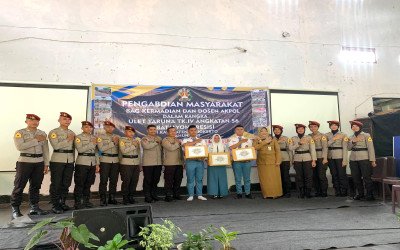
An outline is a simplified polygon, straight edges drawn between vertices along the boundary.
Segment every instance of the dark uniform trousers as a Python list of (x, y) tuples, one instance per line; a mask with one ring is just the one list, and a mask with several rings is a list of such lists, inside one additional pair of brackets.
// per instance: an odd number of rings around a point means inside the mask
[(296, 172), (296, 181), (298, 188), (302, 189), (303, 188), (311, 189), (312, 187), (312, 176), (313, 172), (312, 169), (312, 162), (310, 161), (305, 161), (301, 162), (297, 161), (294, 161), (294, 168)]
[(74, 184), (75, 182), (74, 195), (77, 199), (78, 198), (82, 197), (82, 194), (85, 197), (90, 197), (90, 189), (91, 185), (93, 185), (95, 181), (95, 178), (96, 166), (80, 165), (75, 165)]
[(57, 204), (59, 203), (61, 198), (65, 198), (68, 196), (69, 188), (71, 184), (74, 170), (74, 163), (66, 163), (50, 162), (51, 181), (50, 188), (50, 192), (51, 200), (52, 204)]
[(346, 168), (342, 166), (343, 159), (329, 159), (328, 162), (330, 170), (332, 177), (332, 181), (334, 189), (339, 192), (344, 192), (346, 195), (348, 188), (348, 181), (347, 177)]
[(109, 180), (109, 194), (113, 194), (114, 195), (116, 194), (116, 190), (119, 174), (119, 163), (107, 163), (101, 162), (100, 165), (100, 178), (99, 191), (100, 195), (106, 195), (107, 191), (107, 186)]
[(140, 173), (140, 169), (138, 165), (126, 165), (120, 164), (120, 170), (122, 183), (121, 186), (121, 192), (123, 196), (132, 196), (136, 190), (137, 185)]
[(177, 196), (179, 192), (179, 189), (181, 185), (183, 177), (183, 166), (181, 165), (172, 165), (170, 166), (165, 166), (164, 169), (164, 177), (165, 181), (164, 185), (165, 191), (167, 196)]
[(284, 194), (290, 193), (291, 186), (290, 171), (290, 161), (283, 161), (280, 165), (281, 178), (283, 193)]
[(157, 166), (143, 166), (143, 175), (144, 173), (143, 188), (144, 194), (146, 198), (151, 198), (152, 196), (156, 196), (156, 193), (157, 185), (160, 179), (162, 168), (161, 164)]
[(14, 182), (14, 188), (11, 195), (11, 206), (20, 206), (22, 201), (22, 197), (23, 191), (28, 181), (30, 182), (29, 189), (29, 196), (30, 204), (34, 205), (38, 204), (39, 200), (39, 194), (42, 183), (44, 176), (44, 162), (33, 163), (21, 162), (16, 162), (16, 174)]
[(328, 167), (327, 164), (323, 164), (323, 158), (319, 158), (316, 162), (316, 166), (317, 167), (313, 168), (313, 182), (316, 194), (326, 194), (327, 192), (328, 186), (328, 182), (326, 174), (327, 168)]
[(367, 192), (367, 197), (369, 197), (373, 196), (373, 183), (371, 179), (371, 178), (373, 171), (371, 164), (369, 160), (361, 160), (359, 161), (350, 161), (351, 174), (356, 188), (360, 196), (364, 196), (364, 185)]

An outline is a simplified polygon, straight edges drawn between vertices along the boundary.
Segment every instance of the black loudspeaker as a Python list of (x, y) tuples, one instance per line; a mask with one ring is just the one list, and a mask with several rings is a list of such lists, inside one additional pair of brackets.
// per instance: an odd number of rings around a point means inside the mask
[[(132, 241), (128, 246), (133, 247), (137, 249), (140, 248), (139, 243), (141, 239), (137, 234), (141, 231), (140, 227), (144, 227), (153, 223), (151, 205), (139, 205), (135, 206), (130, 206), (107, 208), (100, 208), (79, 210), (75, 210), (72, 215), (76, 226), (84, 223), (90, 231), (100, 239), (100, 242), (92, 242), (93, 244), (101, 246), (105, 244), (109, 240), (110, 240), (118, 233), (125, 236), (123, 237), (127, 240)], [(86, 249), (82, 246), (79, 246), (79, 249)]]

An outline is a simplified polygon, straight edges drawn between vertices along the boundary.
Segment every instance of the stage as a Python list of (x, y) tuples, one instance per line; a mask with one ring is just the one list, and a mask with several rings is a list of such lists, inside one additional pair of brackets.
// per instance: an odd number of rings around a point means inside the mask
[[(391, 211), (390, 203), (384, 204), (380, 201), (371, 202), (361, 201), (354, 201), (349, 199), (330, 196), (326, 198), (299, 199), (295, 197), (290, 198), (270, 199), (262, 199), (260, 193), (255, 193), (256, 199), (251, 200), (247, 199), (236, 200), (231, 196), (222, 199), (203, 201), (196, 200), (189, 202), (184, 200), (168, 203), (161, 201), (152, 204), (154, 222), (159, 222), (163, 219), (170, 219), (185, 232), (189, 231), (196, 232), (210, 225), (217, 226), (223, 226), (230, 231), (239, 231), (238, 240), (233, 241), (233, 246), (237, 249), (325, 249), (331, 248), (340, 249), (368, 246), (368, 249), (400, 249), (400, 223)], [(16, 225), (10, 225), (10, 210), (8, 204), (1, 204), (0, 215), (1, 222), (0, 237), (0, 249), (23, 249), (29, 238), (27, 234), (30, 226)], [(57, 234), (52, 231), (46, 241), (56, 240)], [(50, 206), (45, 201), (41, 206), (49, 210)], [(66, 213), (56, 218), (68, 217), (72, 213)], [(26, 204), (22, 210), (25, 215), (27, 211)], [(184, 237), (179, 237), (176, 242), (181, 242)], [(143, 199), (138, 199), (142, 205)], [(38, 221), (38, 216), (32, 218)], [(72, 206), (72, 201), (67, 202)], [(51, 213), (48, 217), (54, 217)]]

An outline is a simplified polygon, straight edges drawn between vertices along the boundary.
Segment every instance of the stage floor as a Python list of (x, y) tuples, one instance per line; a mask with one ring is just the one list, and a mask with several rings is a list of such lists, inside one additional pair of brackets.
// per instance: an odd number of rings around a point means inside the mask
[[(170, 219), (184, 231), (196, 232), (210, 225), (217, 226), (223, 226), (229, 230), (239, 232), (238, 239), (233, 242), (234, 247), (239, 250), (256, 249), (319, 249), (338, 248), (342, 249), (366, 246), (361, 249), (400, 249), (400, 223), (391, 211), (390, 203), (358, 201), (330, 196), (326, 198), (314, 198), (305, 200), (296, 198), (262, 199), (260, 194), (256, 193), (256, 199), (250, 200), (246, 199), (236, 200), (231, 196), (223, 199), (203, 201), (195, 200), (193, 202), (179, 201), (168, 203), (161, 201), (152, 204), (154, 222), (159, 222), (163, 219)], [(29, 227), (16, 224), (10, 224), (10, 206), (3, 203), (0, 207), (0, 249), (22, 249), (28, 240), (27, 234)], [(50, 209), (49, 203), (43, 203), (42, 208)], [(66, 213), (58, 218), (70, 216), (72, 213)], [(56, 236), (51, 235), (46, 239), (50, 240)], [(27, 213), (27, 207), (23, 207), (23, 212)], [(182, 241), (182, 236), (176, 242)], [(72, 201), (67, 202), (72, 206)], [(33, 220), (39, 220), (36, 216)], [(27, 221), (30, 218), (22, 218)], [(143, 202), (143, 198), (138, 200)]]

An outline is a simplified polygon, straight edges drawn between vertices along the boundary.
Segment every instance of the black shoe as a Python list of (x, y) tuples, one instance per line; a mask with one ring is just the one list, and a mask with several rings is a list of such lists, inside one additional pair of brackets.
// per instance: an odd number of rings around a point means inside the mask
[(340, 197), (347, 197), (348, 195), (348, 193), (346, 189), (342, 189), (340, 193)]
[(67, 211), (71, 209), (67, 204), (66, 206), (66, 198), (61, 198), (60, 201), (60, 207), (61, 207), (63, 211)]
[(300, 192), (298, 198), (304, 199), (305, 197), (304, 188), (300, 188)]
[(223, 196), (219, 195), (221, 196), (216, 197), (219, 199), (223, 199)]
[(135, 204), (136, 202), (133, 196), (129, 196), (128, 198), (129, 204)]
[(304, 195), (306, 199), (307, 198), (309, 198), (307, 199), (312, 198), (311, 191), (310, 189), (306, 188), (305, 191)]
[(29, 215), (47, 215), (48, 213), (48, 212), (41, 209), (40, 208), (36, 203), (35, 205), (31, 205), (31, 208), (29, 212)]
[(100, 196), (100, 206), (107, 206), (107, 201), (106, 196), (107, 195), (103, 194), (101, 195)]
[(235, 198), (236, 199), (242, 199), (242, 194), (237, 194)]
[(166, 196), (165, 199), (166, 202), (172, 202), (174, 199), (170, 196)]
[(368, 196), (364, 199), (367, 201), (374, 201), (375, 200), (374, 196)]
[(287, 193), (282, 196), (285, 198), (290, 198), (291, 197), (291, 193)]
[(340, 190), (336, 189), (335, 190), (335, 196), (337, 197), (341, 197), (341, 193)]
[(152, 198), (148, 197), (146, 197), (145, 200), (146, 203), (153, 203), (154, 201)]
[(365, 198), (364, 196), (358, 194), (354, 196), (353, 199), (354, 200), (361, 200)]
[(118, 203), (119, 202), (115, 199), (115, 195), (114, 194), (110, 194), (109, 196), (108, 203), (113, 205), (117, 205)]
[(65, 211), (61, 208), (61, 205), (60, 204), (56, 204), (54, 205), (53, 203), (53, 206), (51, 210), (54, 214), (61, 214)]
[(174, 194), (173, 199), (178, 200), (182, 200), (182, 199), (180, 195), (175, 195)]
[(251, 194), (247, 194), (244, 196), (248, 199), (254, 199), (254, 198)]
[(314, 195), (314, 197), (322, 197), (322, 193), (318, 192), (317, 191)]
[(215, 195), (210, 198), (214, 199), (217, 199), (218, 197), (219, 196)]
[(75, 197), (74, 209), (78, 210), (81, 209), (85, 208), (84, 204), (82, 202), (80, 197)]
[(321, 197), (325, 198), (326, 197), (328, 196), (326, 192), (322, 192), (324, 193), (321, 193)]
[(160, 201), (160, 199), (157, 195), (153, 195), (151, 196), (152, 200), (156, 201)]
[(20, 213), (20, 209), (19, 206), (13, 206), (12, 209), (12, 218), (15, 219), (19, 217), (22, 217), (23, 216), (21, 212)]
[(94, 206), (94, 204), (90, 202), (88, 195), (87, 197), (86, 195), (83, 199), (83, 204), (85, 208), (93, 208)]
[(127, 196), (123, 196), (123, 205), (128, 205), (129, 203), (129, 197)]

